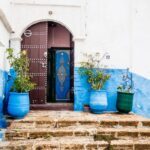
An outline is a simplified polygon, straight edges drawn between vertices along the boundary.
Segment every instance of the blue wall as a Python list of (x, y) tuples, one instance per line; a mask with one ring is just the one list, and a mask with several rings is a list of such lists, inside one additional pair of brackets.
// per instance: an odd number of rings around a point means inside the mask
[(5, 88), (5, 82), (6, 80), (4, 79), (8, 78), (6, 76), (6, 72), (1, 70), (0, 71), (0, 115), (2, 113), (2, 109), (4, 96)]
[(6, 122), (4, 117), (3, 114), (3, 104), (5, 89), (5, 85), (7, 84), (5, 84), (8, 77), (7, 74), (7, 72), (0, 70), (0, 128), (1, 128), (6, 126)]
[[(134, 90), (135, 92), (133, 106), (133, 112), (140, 115), (150, 118), (150, 80), (136, 74), (133, 74)], [(111, 76), (111, 77), (108, 82), (104, 85), (106, 86), (103, 88), (107, 90), (108, 102), (108, 106), (107, 111), (116, 111), (116, 103), (117, 93), (116, 88), (117, 90), (118, 85), (120, 85), (122, 81), (122, 75), (127, 71), (123, 69), (108, 69), (107, 71)], [(83, 106), (84, 104), (88, 104), (89, 100), (90, 92), (90, 87), (86, 80), (86, 78), (81, 77), (78, 73), (78, 68), (75, 68), (75, 81), (74, 85), (75, 97), (74, 109), (78, 111), (83, 111)], [(8, 76), (7, 72), (0, 70), (0, 118), (2, 118), (2, 110), (3, 98), (5, 92), (6, 94), (8, 88), (5, 85), (7, 79), (8, 81)]]
[(133, 112), (140, 115), (147, 117), (149, 117), (150, 119), (150, 80), (136, 74), (133, 74), (133, 79), (135, 91), (133, 106)]
[[(118, 85), (120, 85), (122, 81), (122, 76), (126, 71), (127, 70), (119, 69), (110, 69), (106, 71), (111, 75), (111, 77), (107, 82), (103, 88), (107, 90), (108, 102), (108, 106), (107, 111), (116, 111), (116, 101), (117, 93), (116, 88), (117, 90)], [(90, 87), (88, 83), (87, 82), (86, 78), (82, 77), (78, 74), (78, 68), (75, 68), (75, 101), (74, 108), (75, 110), (82, 111), (83, 109), (83, 105), (88, 103), (89, 99), (90, 91)]]
[[(144, 78), (135, 74), (133, 74), (134, 90), (135, 92), (133, 106), (133, 112), (137, 114), (139, 114), (146, 117), (150, 117), (150, 80)], [(105, 70), (111, 75), (111, 77), (107, 82), (105, 85), (104, 89), (106, 89), (108, 98), (108, 106), (107, 111), (116, 111), (116, 106), (117, 92), (117, 88), (122, 82), (122, 75), (126, 73), (126, 70), (124, 69), (107, 69), (109, 70)], [(83, 111), (83, 106), (84, 104), (88, 104), (90, 92), (90, 88), (87, 82), (86, 83), (86, 78), (81, 77), (78, 73), (78, 68), (75, 68), (75, 100), (74, 109), (77, 111)]]

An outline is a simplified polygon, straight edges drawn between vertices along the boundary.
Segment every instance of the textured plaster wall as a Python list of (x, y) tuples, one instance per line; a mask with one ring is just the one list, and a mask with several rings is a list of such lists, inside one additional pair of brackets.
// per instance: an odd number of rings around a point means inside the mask
[(132, 46), (132, 64), (133, 72), (135, 72), (135, 73), (145, 77), (146, 78), (150, 79), (150, 18), (150, 1), (148, 0), (133, 0), (132, 19), (131, 21), (132, 25), (132, 40), (131, 38)]
[(136, 74), (133, 74), (134, 89), (135, 91), (133, 107), (133, 112), (137, 114), (144, 115), (142, 116), (149, 117), (150, 119), (150, 79), (146, 78)]

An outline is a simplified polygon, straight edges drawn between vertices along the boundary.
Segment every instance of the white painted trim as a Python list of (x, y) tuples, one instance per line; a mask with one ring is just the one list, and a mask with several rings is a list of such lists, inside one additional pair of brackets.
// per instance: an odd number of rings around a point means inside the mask
[(6, 28), (9, 33), (13, 32), (12, 31), (12, 29), (10, 25), (10, 24), (5, 15), (1, 9), (0, 7), (0, 18)]
[(0, 40), (0, 47), (4, 47), (4, 45)]
[(20, 5), (33, 6), (47, 6), (60, 7), (72, 7), (79, 8), (82, 6), (78, 4), (79, 5), (76, 4), (72, 5), (68, 4), (64, 5), (66, 4), (60, 4), (50, 3), (52, 4), (47, 3), (43, 4), (44, 3), (30, 2), (19, 2), (21, 1), (17, 2), (19, 1), (14, 2), (16, 1), (10, 3), (16, 5)]
[(73, 41), (83, 41), (87, 38), (83, 37), (75, 37), (74, 36)]
[(23, 39), (20, 37), (14, 37), (9, 39), (12, 41), (21, 41)]

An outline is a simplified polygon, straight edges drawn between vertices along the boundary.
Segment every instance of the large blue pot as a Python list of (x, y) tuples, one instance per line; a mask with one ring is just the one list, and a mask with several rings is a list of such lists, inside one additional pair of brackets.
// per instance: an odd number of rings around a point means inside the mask
[(20, 119), (26, 116), (29, 112), (29, 93), (22, 93), (10, 92), (10, 94), (8, 104), (8, 111), (9, 115), (13, 117), (13, 118)]
[(90, 96), (90, 105), (89, 103), (91, 111), (92, 112), (98, 114), (104, 112), (102, 111), (106, 111), (108, 104), (107, 98), (107, 94), (105, 90), (92, 90)]

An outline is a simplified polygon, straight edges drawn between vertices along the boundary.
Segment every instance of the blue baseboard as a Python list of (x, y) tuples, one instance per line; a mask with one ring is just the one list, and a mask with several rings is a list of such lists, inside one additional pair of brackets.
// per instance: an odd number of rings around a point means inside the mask
[[(150, 80), (138, 75), (133, 73), (133, 79), (135, 92), (132, 111), (137, 114), (141, 115), (145, 117), (149, 117), (150, 119)], [(77, 111), (83, 111), (84, 108), (83, 107), (84, 105), (89, 103), (90, 89), (90, 87), (86, 80), (86, 78), (81, 77), (78, 73), (78, 67), (75, 68), (74, 83), (75, 99), (74, 106), (74, 110)], [(111, 77), (107, 82), (105, 85), (104, 90), (105, 88), (107, 92), (108, 102), (108, 106), (106, 111), (116, 111), (117, 87), (121, 84), (122, 80), (122, 75), (127, 71), (124, 69), (107, 69), (109, 70), (105, 70), (111, 75)], [(7, 98), (7, 89), (6, 82), (8, 79), (8, 73), (5, 71), (0, 70), (0, 115), (4, 114), (3, 113), (3, 106), (4, 94)]]

